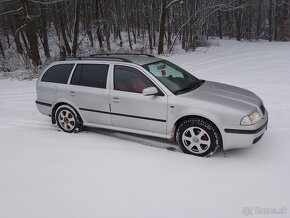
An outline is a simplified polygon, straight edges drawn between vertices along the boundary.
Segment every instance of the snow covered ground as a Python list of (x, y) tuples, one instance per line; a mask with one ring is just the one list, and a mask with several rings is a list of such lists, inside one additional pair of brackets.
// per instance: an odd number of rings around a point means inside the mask
[(290, 217), (290, 144), (289, 140), (290, 128), (290, 43), (272, 42), (239, 42), (226, 40), (219, 41), (220, 45), (199, 49), (193, 53), (177, 54), (166, 58), (182, 66), (200, 78), (237, 85), (252, 90), (262, 98), (269, 112), (269, 129), (259, 143), (249, 148), (217, 153), (213, 158), (199, 158), (181, 153), (176, 146), (165, 141), (94, 129), (76, 134), (65, 134), (50, 124), (50, 118), (40, 115), (35, 106), (35, 81), (18, 81), (0, 80), (0, 218), (65, 218), (122, 217), (127, 218), (150, 217), (183, 217), (234, 218), (248, 215), (265, 217), (261, 215), (262, 209), (271, 209), (266, 217)]

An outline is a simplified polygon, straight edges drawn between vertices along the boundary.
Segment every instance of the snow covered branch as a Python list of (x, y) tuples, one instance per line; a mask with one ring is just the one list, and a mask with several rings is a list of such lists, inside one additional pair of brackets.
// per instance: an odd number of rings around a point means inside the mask
[(21, 7), (15, 10), (8, 11), (0, 14), (0, 16), (8, 15), (12, 15), (17, 14), (22, 12), (23, 8), (24, 7)]
[(34, 0), (28, 0), (31, 2), (38, 4), (45, 5), (56, 4), (60, 2), (63, 2), (65, 0), (58, 0), (45, 2)]
[(167, 4), (165, 8), (167, 9), (168, 8), (174, 4), (178, 2), (181, 4), (183, 3), (183, 0), (173, 0), (173, 1), (168, 4)]

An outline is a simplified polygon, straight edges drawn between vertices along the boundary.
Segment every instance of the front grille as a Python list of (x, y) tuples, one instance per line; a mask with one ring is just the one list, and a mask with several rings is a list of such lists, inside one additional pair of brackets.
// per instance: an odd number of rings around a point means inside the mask
[(261, 104), (260, 108), (263, 114), (264, 116), (265, 114), (265, 108), (263, 104)]

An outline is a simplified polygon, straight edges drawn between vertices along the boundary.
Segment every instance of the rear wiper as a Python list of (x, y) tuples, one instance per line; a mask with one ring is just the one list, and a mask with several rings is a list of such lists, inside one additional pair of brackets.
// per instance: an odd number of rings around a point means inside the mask
[(206, 80), (200, 80), (198, 81), (191, 86), (187, 87), (184, 88), (175, 92), (173, 93), (177, 95), (180, 94), (185, 93), (196, 89), (202, 85), (205, 81)]

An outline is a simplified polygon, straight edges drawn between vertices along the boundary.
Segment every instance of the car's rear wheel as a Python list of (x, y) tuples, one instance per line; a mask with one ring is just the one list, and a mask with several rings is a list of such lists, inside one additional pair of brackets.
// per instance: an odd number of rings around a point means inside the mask
[(75, 110), (71, 107), (67, 105), (62, 105), (57, 108), (55, 115), (56, 120), (58, 125), (62, 131), (69, 133), (77, 132), (81, 131), (82, 127), (82, 121), (80, 117)]
[(195, 118), (191, 118), (184, 121), (180, 124), (177, 130), (176, 135), (176, 140), (179, 146), (184, 153), (190, 154), (202, 157), (206, 157), (211, 156), (222, 146), (222, 139), (218, 129), (216, 126), (207, 120), (202, 118), (197, 117)]

